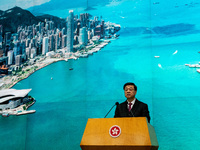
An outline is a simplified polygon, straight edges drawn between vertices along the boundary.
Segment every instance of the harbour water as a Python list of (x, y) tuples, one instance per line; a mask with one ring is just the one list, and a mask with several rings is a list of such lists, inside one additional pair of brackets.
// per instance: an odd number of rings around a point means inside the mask
[[(95, 53), (87, 58), (81, 58), (77, 60), (62, 61), (54, 63), (36, 72), (26, 79), (19, 82), (12, 88), (19, 89), (33, 88), (30, 94), (38, 101), (30, 108), (36, 110), (36, 113), (22, 116), (10, 116), (6, 118), (0, 117), (0, 148), (8, 150), (14, 149), (27, 150), (59, 149), (76, 150), (81, 150), (79, 146), (86, 123), (88, 118), (103, 118), (108, 111), (117, 101), (122, 102), (125, 100), (122, 87), (124, 83), (130, 81), (135, 82), (138, 87), (137, 98), (142, 101), (148, 104), (151, 118), (151, 123), (154, 127), (156, 132), (159, 144), (159, 150), (196, 150), (200, 149), (200, 132), (199, 117), (200, 95), (199, 91), (200, 79), (200, 75), (195, 68), (190, 68), (184, 64), (198, 64), (200, 60), (200, 42), (199, 25), (200, 27), (198, 12), (200, 4), (194, 4), (194, 7), (187, 7), (186, 3), (190, 4), (190, 1), (184, 2), (180, 1), (172, 2), (167, 2), (161, 0), (159, 4), (155, 4), (143, 1), (126, 1), (111, 2), (105, 5), (96, 6), (94, 10), (88, 11), (93, 15), (101, 15), (107, 21), (118, 23), (122, 26), (119, 39), (113, 40), (99, 52)], [(47, 13), (63, 17), (63, 10), (53, 10)], [(113, 109), (107, 117), (114, 117), (114, 111)], [(77, 8), (75, 12), (82, 12), (83, 8)], [(154, 33), (148, 34), (152, 28), (154, 28)], [(153, 56), (160, 56), (158, 59)], [(73, 67), (73, 71), (68, 69)]]

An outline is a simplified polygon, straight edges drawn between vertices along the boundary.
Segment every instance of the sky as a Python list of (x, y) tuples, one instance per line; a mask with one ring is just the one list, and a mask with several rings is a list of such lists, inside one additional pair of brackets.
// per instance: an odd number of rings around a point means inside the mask
[(3, 11), (7, 10), (16, 6), (23, 8), (21, 9), (26, 9), (33, 6), (40, 5), (44, 3), (51, 1), (49, 0), (0, 0), (0, 10), (4, 10)]

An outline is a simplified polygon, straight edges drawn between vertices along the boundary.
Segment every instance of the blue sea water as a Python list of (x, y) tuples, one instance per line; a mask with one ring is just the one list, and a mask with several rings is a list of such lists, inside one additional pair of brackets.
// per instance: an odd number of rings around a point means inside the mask
[[(120, 37), (116, 40), (112, 40), (105, 48), (89, 57), (76, 60), (62, 61), (52, 64), (36, 72), (26, 79), (16, 84), (13, 88), (18, 89), (32, 88), (30, 94), (38, 101), (30, 108), (36, 110), (36, 113), (23, 116), (11, 116), (7, 118), (0, 117), (0, 148), (8, 150), (14, 149), (27, 150), (59, 149), (78, 150), (84, 130), (88, 118), (103, 118), (110, 108), (114, 105), (116, 101), (123, 102), (125, 99), (122, 88), (124, 83), (130, 81), (135, 82), (138, 87), (137, 98), (142, 101), (148, 104), (151, 118), (151, 123), (154, 127), (156, 132), (159, 144), (159, 150), (196, 150), (200, 149), (200, 132), (199, 117), (200, 95), (199, 91), (200, 79), (200, 75), (195, 68), (190, 68), (184, 64), (196, 64), (200, 62), (200, 49), (199, 18), (198, 12), (200, 4), (194, 1), (168, 1), (160, 0), (158, 4), (153, 4), (153, 1), (133, 0), (113, 1), (92, 7), (96, 9), (88, 11), (91, 14), (101, 16), (107, 21), (118, 23), (121, 25)], [(64, 10), (55, 9), (51, 11), (43, 12), (62, 17), (67, 17), (68, 13), (68, 9)], [(78, 8), (74, 7), (74, 13), (84, 12), (84, 8)], [(114, 114), (113, 109), (107, 117), (113, 118)], [(161, 56), (157, 59), (153, 56)], [(70, 71), (69, 68), (75, 68)]]

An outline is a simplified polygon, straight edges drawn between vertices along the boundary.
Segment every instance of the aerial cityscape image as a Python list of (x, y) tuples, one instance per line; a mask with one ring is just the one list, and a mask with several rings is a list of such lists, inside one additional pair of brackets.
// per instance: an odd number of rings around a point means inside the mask
[[(7, 0), (0, 2), (0, 128), (0, 148), (7, 150), (42, 150), (46, 149), (55, 150), (81, 150), (80, 144), (87, 122), (89, 118), (104, 118), (112, 106), (117, 102), (121, 103), (126, 100), (124, 96), (123, 85), (127, 82), (134, 82), (137, 86), (137, 93), (136, 98), (147, 104), (151, 118), (150, 124), (154, 127), (159, 145), (159, 150), (195, 150), (200, 149), (200, 129), (199, 120), (200, 94), (199, 90), (200, 82), (200, 17), (199, 13), (200, 3), (196, 0), (174, 1), (162, 0), (149, 1), (145, 0), (40, 0)], [(116, 110), (112, 109), (106, 118), (113, 118)]]

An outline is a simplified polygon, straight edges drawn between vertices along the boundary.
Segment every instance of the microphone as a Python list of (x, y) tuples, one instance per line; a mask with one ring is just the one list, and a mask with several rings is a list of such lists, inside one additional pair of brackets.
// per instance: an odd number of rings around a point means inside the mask
[(119, 102), (116, 102), (115, 105), (112, 106), (112, 107), (109, 111), (105, 116), (104, 118), (107, 118), (105, 117), (107, 116), (116, 104), (118, 107), (119, 103)]

